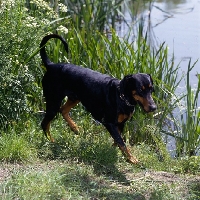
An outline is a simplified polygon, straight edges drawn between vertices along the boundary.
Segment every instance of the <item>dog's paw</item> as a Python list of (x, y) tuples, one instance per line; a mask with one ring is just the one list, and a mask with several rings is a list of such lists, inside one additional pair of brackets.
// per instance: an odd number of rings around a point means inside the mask
[(78, 134), (80, 130), (79, 131), (79, 127), (76, 125), (72, 125), (74, 126), (70, 126), (71, 130), (76, 134)]
[(138, 159), (133, 156), (132, 155), (130, 151), (126, 146), (122, 146), (118, 145), (121, 150), (123, 154), (127, 159), (128, 162), (134, 164), (138, 164), (139, 163)]
[(49, 140), (52, 142), (55, 142), (54, 138), (53, 138), (49, 132), (48, 133), (47, 131), (46, 136), (48, 139)]
[(118, 145), (115, 141), (112, 145), (113, 147), (117, 147)]
[(139, 162), (140, 161), (136, 158), (132, 156), (127, 158), (127, 162), (128, 162), (132, 164), (138, 164)]

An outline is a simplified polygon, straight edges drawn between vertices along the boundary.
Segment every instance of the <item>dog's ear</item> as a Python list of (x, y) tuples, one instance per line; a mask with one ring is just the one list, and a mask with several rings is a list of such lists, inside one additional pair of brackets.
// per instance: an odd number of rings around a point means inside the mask
[(150, 74), (148, 74), (152, 83), (153, 92), (155, 92), (154, 87), (154, 85), (153, 80)]
[(127, 94), (131, 92), (131, 91), (135, 89), (136, 88), (134, 88), (136, 84), (135, 83), (135, 79), (133, 75), (127, 75), (121, 80), (120, 84), (120, 88), (121, 92)]
[(150, 74), (148, 74), (152, 83), (153, 86), (153, 80)]

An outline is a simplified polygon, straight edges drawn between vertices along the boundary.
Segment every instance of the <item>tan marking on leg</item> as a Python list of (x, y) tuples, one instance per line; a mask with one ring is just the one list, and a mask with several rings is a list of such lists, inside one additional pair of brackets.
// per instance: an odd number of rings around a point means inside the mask
[(133, 156), (132, 155), (130, 151), (127, 147), (123, 147), (119, 145), (119, 147), (123, 154), (127, 157), (128, 161), (129, 162), (133, 164), (137, 164), (139, 162), (137, 158)]
[[(139, 162), (138, 159), (133, 156), (132, 155), (129, 149), (125, 146), (124, 147), (119, 145), (118, 145), (120, 149), (125, 156), (127, 158), (129, 162), (133, 164), (137, 164)], [(127, 119), (127, 120), (131, 118), (133, 114), (134, 113), (130, 113), (130, 115), (123, 114), (119, 114), (118, 117), (118, 123), (120, 123)], [(119, 130), (118, 128), (119, 133), (121, 134)], [(116, 145), (116, 143), (113, 144)]]
[[(129, 116), (125, 114), (119, 114), (118, 117), (118, 123), (120, 123), (127, 119), (128, 120), (132, 117), (133, 113), (129, 113), (131, 114)], [(117, 127), (118, 129), (119, 134), (121, 135), (122, 133), (119, 127)], [(118, 145), (114, 140), (113, 146), (117, 146)]]
[(54, 142), (55, 141), (53, 137), (51, 136), (50, 131), (50, 121), (47, 126), (46, 132), (48, 139), (52, 142)]
[(77, 105), (80, 101), (76, 100), (78, 101), (72, 101), (68, 99), (66, 103), (62, 106), (61, 111), (62, 114), (64, 119), (66, 120), (70, 127), (74, 132), (78, 132), (79, 131), (78, 127), (72, 119), (70, 118), (69, 113), (71, 109), (72, 108)]

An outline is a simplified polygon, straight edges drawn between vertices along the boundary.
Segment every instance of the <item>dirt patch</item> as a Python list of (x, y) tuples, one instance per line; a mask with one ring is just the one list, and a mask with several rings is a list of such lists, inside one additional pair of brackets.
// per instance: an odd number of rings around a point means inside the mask
[(127, 179), (130, 181), (144, 180), (145, 179), (147, 181), (152, 181), (159, 182), (170, 183), (182, 181), (190, 181), (199, 180), (200, 182), (200, 176), (196, 175), (184, 175), (176, 174), (168, 172), (160, 171), (157, 172), (153, 171), (146, 171), (144, 172), (137, 173), (135, 174), (131, 173), (127, 173)]
[(13, 173), (13, 171), (17, 171), (24, 166), (17, 164), (3, 164), (1, 165), (0, 166), (0, 182), (2, 182), (9, 178)]
[(144, 171), (146, 172), (134, 173), (127, 173), (127, 180), (129, 180), (131, 184), (131, 187), (135, 187), (137, 189), (135, 190), (145, 191), (143, 194), (146, 200), (147, 199), (152, 199), (150, 197), (154, 192), (155, 191), (159, 191), (160, 189), (162, 192), (165, 188), (169, 195), (170, 194), (175, 196), (177, 193), (180, 194), (181, 198), (184, 199), (188, 199), (188, 198), (190, 194), (190, 185), (194, 183), (200, 183), (200, 176), (198, 175), (192, 175), (186, 174), (184, 175), (180, 174), (176, 174), (168, 172), (161, 171), (155, 172), (157, 171)]
[(0, 168), (0, 182), (5, 180), (9, 175), (9, 170)]

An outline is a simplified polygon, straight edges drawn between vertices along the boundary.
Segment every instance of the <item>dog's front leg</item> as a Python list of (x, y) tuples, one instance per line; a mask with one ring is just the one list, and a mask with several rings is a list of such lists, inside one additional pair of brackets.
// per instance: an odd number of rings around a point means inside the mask
[(115, 125), (111, 123), (108, 123), (104, 124), (104, 125), (111, 135), (113, 137), (114, 141), (119, 147), (122, 152), (127, 158), (130, 163), (137, 164), (139, 161), (133, 156), (132, 155), (130, 151), (126, 146), (119, 132), (119, 130), (117, 126), (118, 125)]

